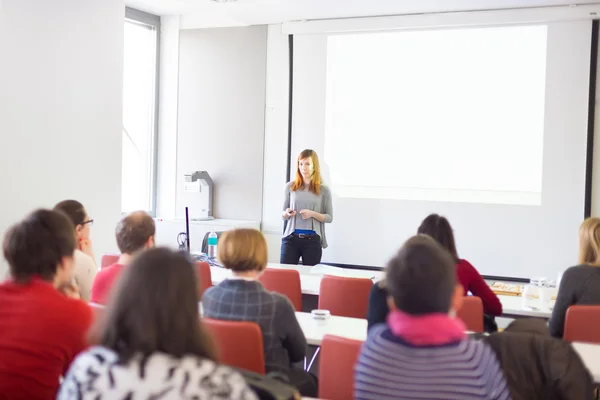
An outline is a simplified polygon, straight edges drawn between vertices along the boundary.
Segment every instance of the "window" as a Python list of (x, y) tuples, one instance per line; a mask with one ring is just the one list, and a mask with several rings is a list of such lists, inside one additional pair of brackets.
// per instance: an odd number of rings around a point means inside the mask
[(124, 65), (123, 88), (123, 123), (122, 146), (122, 190), (121, 209), (123, 213), (138, 210), (144, 210), (155, 214), (156, 184), (157, 104), (159, 31), (160, 17), (127, 8), (124, 29)]

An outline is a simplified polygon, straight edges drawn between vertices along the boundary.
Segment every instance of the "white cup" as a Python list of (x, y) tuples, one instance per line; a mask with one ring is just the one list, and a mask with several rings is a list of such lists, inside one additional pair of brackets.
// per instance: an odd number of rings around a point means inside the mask
[(319, 309), (315, 309), (311, 311), (312, 318), (319, 321), (324, 321), (328, 319), (329, 318), (331, 314), (329, 310)]

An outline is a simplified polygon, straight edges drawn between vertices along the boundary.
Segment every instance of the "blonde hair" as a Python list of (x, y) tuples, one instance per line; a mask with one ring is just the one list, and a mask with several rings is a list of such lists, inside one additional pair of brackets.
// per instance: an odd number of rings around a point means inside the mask
[(580, 227), (579, 234), (579, 264), (586, 264), (600, 266), (600, 218), (594, 217), (590, 217), (583, 221)]
[(218, 258), (225, 268), (230, 269), (236, 272), (252, 271), (254, 270), (261, 271), (266, 268), (268, 257), (267, 244), (263, 235), (260, 231), (253, 229), (234, 229), (224, 233), (219, 240), (218, 247)]
[(304, 187), (304, 182), (298, 165), (299, 161), (305, 159), (310, 158), (313, 166), (313, 172), (311, 177), (311, 181), (309, 186), (309, 190), (316, 195), (320, 195), (320, 189), (322, 182), (320, 171), (320, 167), (318, 157), (315, 151), (310, 149), (306, 149), (301, 152), (298, 157), (297, 161), (296, 176), (291, 188), (292, 191), (295, 191)]

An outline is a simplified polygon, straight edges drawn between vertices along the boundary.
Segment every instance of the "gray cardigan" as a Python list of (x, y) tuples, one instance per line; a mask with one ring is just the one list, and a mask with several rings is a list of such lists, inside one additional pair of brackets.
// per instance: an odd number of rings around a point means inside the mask
[(285, 187), (283, 210), (290, 208), (296, 212), (296, 215), (292, 216), (288, 221), (282, 237), (286, 237), (292, 234), (296, 229), (309, 230), (315, 231), (321, 238), (322, 247), (325, 248), (328, 246), (325, 233), (324, 223), (312, 218), (304, 220), (299, 213), (302, 209), (308, 209), (325, 215), (325, 223), (331, 223), (333, 219), (333, 212), (331, 190), (326, 186), (321, 184), (320, 194), (316, 195), (308, 190), (304, 189), (293, 191), (291, 189), (292, 182), (288, 182)]

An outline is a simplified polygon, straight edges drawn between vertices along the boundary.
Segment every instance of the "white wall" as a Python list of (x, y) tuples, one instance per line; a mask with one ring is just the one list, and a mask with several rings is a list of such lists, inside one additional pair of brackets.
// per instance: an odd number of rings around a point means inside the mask
[[(281, 25), (270, 25), (268, 39), (267, 101), (265, 153), (265, 172), (263, 196), (265, 200), (264, 204), (262, 225), (269, 244), (269, 261), (274, 262), (279, 260), (279, 249), (281, 234), (280, 202), (282, 196), (281, 191), (285, 177), (286, 162), (285, 157), (287, 146), (287, 120), (288, 100), (287, 96), (277, 95), (276, 88), (285, 89), (287, 94), (289, 65), (288, 57), (287, 35), (281, 34)], [(597, 100), (596, 106), (595, 145), (593, 176), (593, 199), (592, 215), (600, 216), (600, 163), (600, 104)], [(597, 99), (600, 99), (600, 78), (598, 82)]]
[(176, 198), (173, 194), (177, 191), (177, 134), (179, 70), (179, 40), (180, 20), (179, 16), (163, 16), (161, 19), (159, 73), (159, 110), (158, 145), (157, 196), (157, 205), (156, 216), (165, 219), (175, 219)]
[(267, 63), (266, 100), (264, 160), (262, 229), (268, 244), (269, 262), (279, 262), (282, 231), (283, 225), (281, 215), (284, 191), (284, 185), (287, 179), (286, 172), (288, 137), (289, 83), (289, 47), (288, 36), (281, 33), (281, 25), (270, 25), (268, 29), (267, 44)]
[[(177, 150), (177, 189), (179, 194), (182, 187), (183, 174), (197, 170), (207, 170), (215, 183), (214, 216), (218, 218), (256, 220), (261, 221), (262, 199), (265, 89), (267, 34), (267, 26), (180, 31), (179, 71), (179, 104)], [(194, 205), (184, 204), (183, 197), (177, 194), (177, 216), (181, 218), (183, 207)]]
[[(0, 212), (0, 232), (2, 236), (8, 227), (35, 207), (51, 207), (60, 200), (71, 198), (81, 201), (95, 221), (92, 232), (96, 255), (117, 249), (114, 240), (114, 227), (120, 216), (123, 38), (124, 0), (66, 0), (50, 1), (28, 0), (4, 0), (0, 16), (0, 180), (3, 191)], [(5, 274), (4, 260), (0, 269), (0, 277)]]

